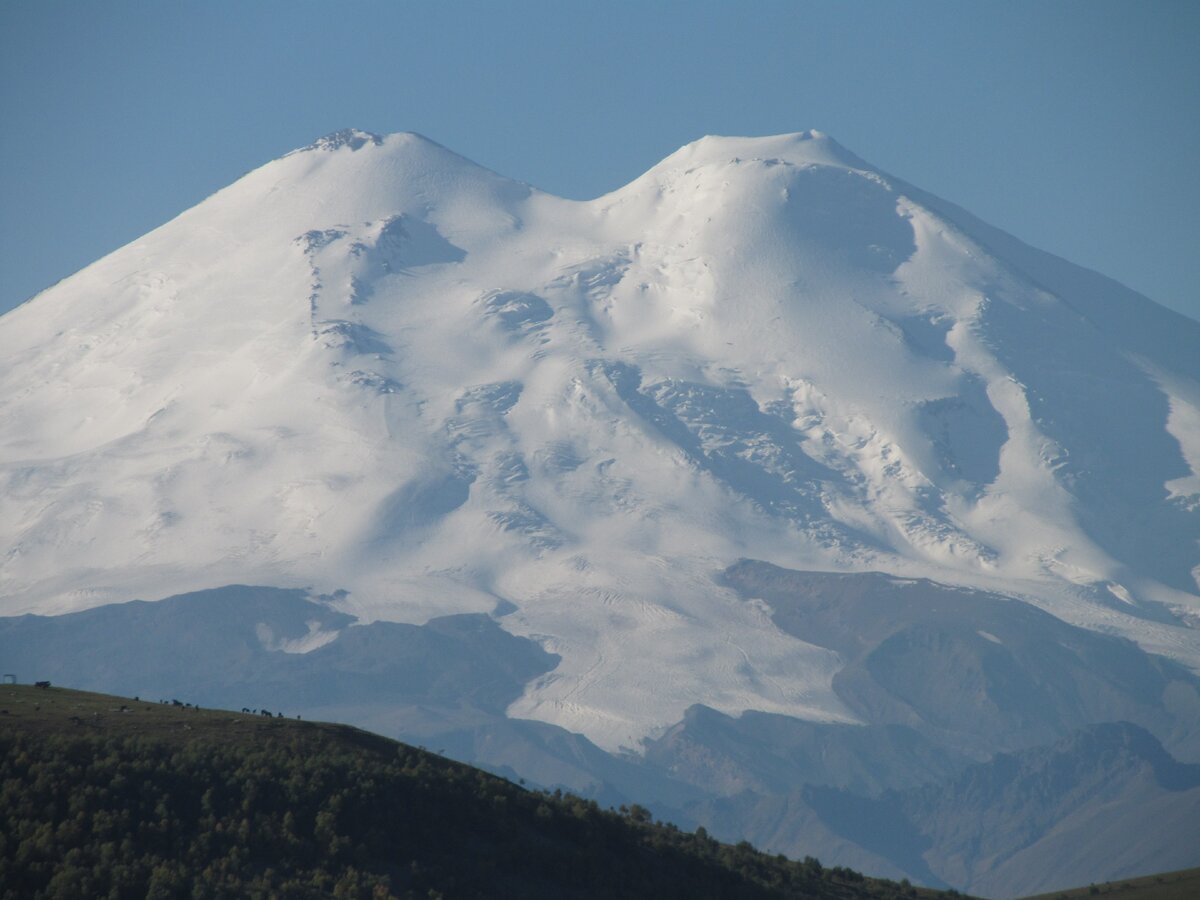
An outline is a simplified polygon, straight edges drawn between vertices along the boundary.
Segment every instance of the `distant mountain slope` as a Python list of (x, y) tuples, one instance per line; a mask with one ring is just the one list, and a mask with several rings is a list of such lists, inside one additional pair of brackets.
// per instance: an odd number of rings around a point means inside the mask
[(1147, 732), (1127, 723), (1088, 727), (1053, 745), (1003, 755), (925, 786), (871, 796), (815, 785), (773, 794), (742, 793), (689, 808), (691, 815), (715, 833), (748, 835), (760, 846), (786, 852), (801, 844), (819, 856), (895, 878), (908, 877), (925, 884), (950, 884), (980, 896), (1001, 897), (1058, 889), (1085, 882), (1116, 879), (1193, 864), (1199, 857), (1194, 837), (1200, 816), (1200, 765), (1178, 763)]
[[(1051, 747), (1000, 756), (986, 764), (967, 769), (948, 783), (885, 796), (868, 811), (831, 790), (809, 789), (804, 800), (831, 829), (844, 836), (861, 835), (859, 842), (885, 855), (899, 851), (898, 863), (911, 846), (923, 846), (922, 863), (940, 878), (988, 897), (1077, 884), (1104, 870), (1118, 877), (1177, 868), (1197, 860), (1194, 827), (1200, 807), (1200, 766), (1177, 763), (1143, 730), (1125, 723), (1090, 727)], [(879, 821), (904, 822), (907, 827), (892, 826), (899, 840), (876, 842)]]
[(845, 664), (832, 682), (839, 697), (863, 722), (908, 726), (943, 747), (980, 757), (1053, 741), (1081, 726), (1127, 719), (1148, 726), (1186, 760), (1200, 761), (1200, 679), (1187, 668), (1144, 652), (1128, 640), (1075, 627), (1016, 599), (976, 590), (964, 590), (921, 579), (898, 579), (876, 573), (839, 574), (791, 571), (745, 559), (726, 570), (722, 580), (751, 602), (766, 603), (773, 622), (784, 632), (839, 653)]

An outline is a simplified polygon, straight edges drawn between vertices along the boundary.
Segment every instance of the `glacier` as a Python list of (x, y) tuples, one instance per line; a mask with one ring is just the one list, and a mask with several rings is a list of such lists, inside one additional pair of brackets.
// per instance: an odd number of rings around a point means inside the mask
[(590, 202), (560, 199), (482, 168), (421, 136), (344, 131), (271, 162), (0, 318), (0, 615), (60, 614), (238, 583), (309, 589), (358, 622), (425, 623), (443, 616), (483, 614), (560, 661), (525, 685), (507, 715), (565, 728), (612, 752), (641, 752), (698, 704), (732, 717), (749, 710), (814, 722), (863, 724), (833, 688), (846, 656), (777, 627), (767, 602), (741, 596), (719, 575), (743, 558), (803, 572), (880, 573), (1010, 596), (1082, 629), (1126, 639), (1195, 671), (1200, 660), (1200, 326), (1099, 275), (1038, 251), (863, 161), (818, 131), (759, 138), (707, 137), (683, 147), (630, 184)]

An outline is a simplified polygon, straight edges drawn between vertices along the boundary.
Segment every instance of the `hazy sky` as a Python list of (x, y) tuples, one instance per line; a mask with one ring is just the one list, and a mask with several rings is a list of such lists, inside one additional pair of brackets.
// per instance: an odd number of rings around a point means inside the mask
[(679, 146), (707, 133), (756, 135), (818, 128), (877, 166), (956, 203), (1034, 245), (1108, 274), (1159, 302), (1200, 318), (1200, 4), (1191, 0), (1052, 2), (704, 2), (574, 2), (410, 2), (231, 0), (227, 2), (3, 0), (0, 4), (0, 312), (179, 213), (248, 171), (321, 135), (349, 125), (376, 132), (415, 130), (494, 170), (567, 197), (591, 198), (629, 181)]

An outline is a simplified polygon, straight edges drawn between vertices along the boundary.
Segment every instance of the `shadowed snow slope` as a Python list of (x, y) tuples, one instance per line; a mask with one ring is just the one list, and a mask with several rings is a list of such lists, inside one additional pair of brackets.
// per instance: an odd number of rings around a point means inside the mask
[(1015, 596), (1074, 625), (1130, 639), (1194, 668), (1200, 665), (1200, 633), (1185, 626), (1200, 610), (1200, 326), (1092, 273), (1041, 253), (874, 169), (817, 132), (754, 139), (709, 137), (683, 148), (626, 187), (590, 202), (565, 201), (496, 175), (421, 137), (345, 131), (270, 163), (0, 318), (0, 614), (58, 613), (238, 582), (339, 591), (338, 609), (360, 619), (418, 624), (451, 615), (483, 612), (562, 659), (528, 684), (507, 712), (581, 732), (606, 749), (638, 748), (699, 704), (727, 715), (749, 710), (833, 723), (862, 721), (833, 689), (844, 656), (778, 628), (769, 611), (713, 577), (743, 556), (797, 569), (913, 576)]

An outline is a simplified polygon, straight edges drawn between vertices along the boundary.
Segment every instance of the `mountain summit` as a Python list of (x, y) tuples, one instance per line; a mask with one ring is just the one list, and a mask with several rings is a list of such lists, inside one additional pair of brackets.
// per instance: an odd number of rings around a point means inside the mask
[(865, 163), (818, 131), (764, 138), (708, 137), (682, 148), (629, 185), (588, 203), (560, 199), (491, 172), (420, 136), (345, 130), (272, 162), (0, 318), (0, 613), (59, 613), (234, 583), (313, 588), (354, 618), (418, 624), (454, 613), (489, 613), (512, 635), (534, 639), (560, 660), (509, 706), (509, 715), (563, 726), (615, 751), (661, 734), (697, 702), (730, 716), (751, 709), (817, 722), (861, 722), (833, 686), (846, 654), (778, 627), (765, 603), (744, 597), (716, 576), (744, 557), (791, 569), (918, 578), (1016, 597), (1079, 627), (1125, 637), (1194, 668), (1200, 666), (1200, 636), (1185, 624), (1200, 612), (1200, 326), (1102, 277), (1039, 252)]

